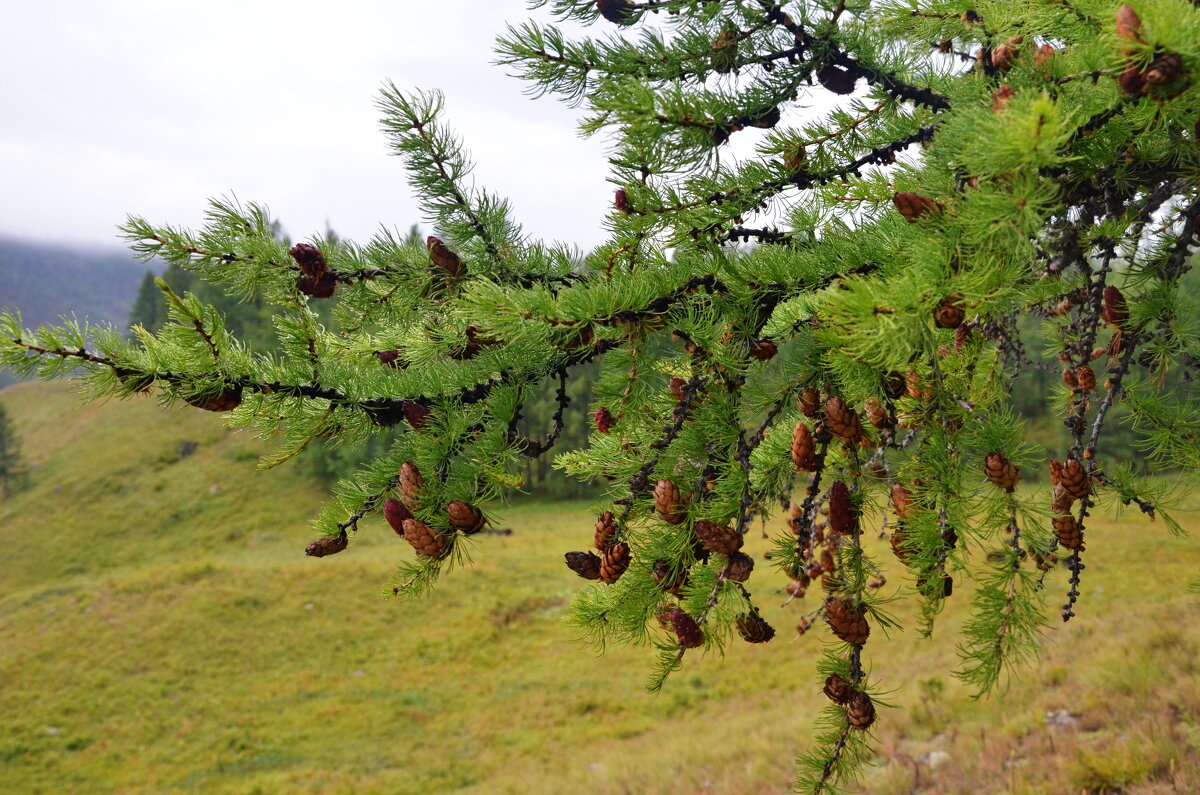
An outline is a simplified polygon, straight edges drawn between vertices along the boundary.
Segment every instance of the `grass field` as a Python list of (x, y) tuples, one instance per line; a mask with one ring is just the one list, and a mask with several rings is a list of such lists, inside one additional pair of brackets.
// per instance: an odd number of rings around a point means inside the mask
[[(814, 598), (782, 608), (784, 580), (762, 564), (750, 583), (780, 633), (771, 644), (730, 646), (725, 657), (692, 657), (657, 697), (643, 691), (653, 652), (611, 647), (602, 658), (578, 643), (563, 618), (581, 581), (562, 566), (562, 552), (586, 545), (593, 522), (584, 504), (526, 504), (499, 512), (513, 535), (479, 537), (471, 570), (454, 573), (424, 602), (385, 601), (379, 597), (395, 563), (412, 551), (379, 521), (367, 523), (349, 551), (330, 559), (306, 559), (307, 523), (324, 493), (286, 466), (263, 474), (253, 469), (259, 443), (223, 428), (218, 417), (189, 409), (163, 414), (149, 399), (81, 408), (63, 384), (25, 384), (0, 393), (35, 468), (31, 488), (0, 505), (0, 792), (468, 793), (782, 793), (823, 699), (811, 667), (825, 631), (798, 637), (789, 629)], [(901, 709), (884, 712), (877, 726), (880, 751), (862, 786), (869, 793), (1200, 793), (1200, 596), (1185, 589), (1200, 571), (1200, 544), (1128, 513), (1104, 516), (1089, 533), (1080, 615), (1068, 625), (1052, 624), (1039, 663), (1023, 670), (1007, 692), (977, 702), (946, 672), (956, 665), (955, 632), (965, 616), (968, 588), (955, 592), (931, 640), (908, 631), (871, 639), (865, 657)], [(883, 542), (874, 542), (897, 587), (904, 577)], [(1051, 611), (1065, 592), (1066, 572), (1052, 574)], [(1046, 714), (1069, 711), (1066, 728), (1047, 726)], [(1184, 526), (1200, 532), (1195, 514), (1179, 514)], [(748, 549), (759, 558), (767, 543), (754, 537)]]

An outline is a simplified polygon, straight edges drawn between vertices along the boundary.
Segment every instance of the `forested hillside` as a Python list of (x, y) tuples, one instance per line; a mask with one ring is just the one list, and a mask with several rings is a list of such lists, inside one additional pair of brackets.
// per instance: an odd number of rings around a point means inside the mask
[[(126, 325), (139, 282), (146, 274), (147, 268), (116, 244), (103, 248), (71, 247), (0, 237), (0, 308), (19, 309), (28, 326), (57, 322), (60, 315), (74, 314), (94, 322), (105, 322)], [(0, 369), (0, 388), (14, 382), (7, 371)]]

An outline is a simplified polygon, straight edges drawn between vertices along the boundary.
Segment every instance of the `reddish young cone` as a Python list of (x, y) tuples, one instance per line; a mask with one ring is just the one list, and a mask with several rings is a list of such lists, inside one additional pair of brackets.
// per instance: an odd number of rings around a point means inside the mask
[(407, 519), (415, 518), (404, 503), (394, 498), (390, 498), (384, 501), (383, 510), (384, 516), (389, 525), (397, 534), (403, 536), (404, 532), (403, 527), (403, 522)]

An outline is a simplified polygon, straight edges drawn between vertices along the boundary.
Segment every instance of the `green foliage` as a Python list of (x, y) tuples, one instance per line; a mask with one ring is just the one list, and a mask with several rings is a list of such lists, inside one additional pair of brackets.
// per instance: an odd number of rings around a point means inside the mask
[[(1145, 0), (1136, 11), (1112, 2), (797, 2), (553, 2), (544, 4), (560, 19), (615, 21), (645, 34), (573, 43), (548, 23), (512, 27), (499, 44), (500, 59), (543, 92), (586, 104), (581, 130), (609, 135), (615, 199), (609, 240), (591, 253), (527, 240), (505, 200), (473, 184), (465, 147), (443, 122), (441, 95), (385, 88), (379, 104), (385, 133), (439, 238), (420, 244), (385, 231), (363, 246), (329, 236), (289, 248), (261, 206), (212, 201), (204, 229), (194, 232), (131, 217), (122, 229), (133, 247), (270, 310), (273, 342), (256, 349), (239, 338), (225, 314), (164, 282), (168, 323), (129, 339), (81, 324), (25, 331), (17, 316), (0, 314), (0, 364), (50, 377), (80, 366), (91, 394), (124, 396), (153, 387), (160, 398), (213, 410), (279, 444), (263, 465), (283, 463), (321, 438), (353, 446), (392, 434), (391, 445), (338, 484), (314, 528), (336, 545), (395, 493), (440, 542), (400, 565), (391, 593), (419, 596), (479, 550), (452, 503), (486, 507), (524, 485), (525, 460), (545, 456), (563, 438), (572, 370), (596, 367), (587, 407), (597, 413), (587, 446), (558, 453), (556, 466), (604, 489), (598, 506), (614, 515), (600, 581), (575, 598), (573, 620), (594, 642), (651, 644), (660, 652), (651, 690), (684, 664), (688, 648), (724, 651), (757, 605), (732, 555), (755, 518), (797, 495), (789, 530), (776, 537), (772, 562), (802, 590), (818, 580), (825, 593), (818, 608), (839, 637), (817, 668), (841, 675), (857, 701), (828, 707), (816, 743), (800, 758), (799, 790), (836, 791), (851, 781), (872, 749), (862, 712), (880, 701), (862, 655), (899, 623), (877, 581), (881, 566), (864, 544), (866, 523), (882, 512), (908, 572), (901, 595), (915, 601), (917, 630), (930, 635), (957, 578), (978, 584), (960, 645), (960, 678), (985, 693), (1036, 650), (1046, 573), (1059, 550), (1070, 573), (1063, 620), (1076, 616), (1090, 512), (1109, 499), (1161, 516), (1165, 495), (1110, 447), (1144, 444), (1152, 464), (1196, 473), (1194, 404), (1184, 392), (1200, 361), (1195, 304), (1183, 286), (1200, 229), (1200, 91), (1200, 10), (1184, 0)], [(1014, 398), (1030, 350), (1052, 352), (1067, 374)], [(1015, 408), (1035, 402), (1067, 435), (1028, 446)], [(1015, 488), (1049, 456), (1052, 488), (1033, 492)], [(550, 428), (521, 422), (554, 389)], [(725, 143), (757, 135), (751, 156), (724, 156)], [(1104, 435), (1122, 421), (1139, 436)], [(803, 115), (813, 96), (831, 109)]]
[(16, 430), (3, 405), (0, 405), (0, 499), (6, 499), (25, 484), (28, 473), (21, 452), (20, 442)]

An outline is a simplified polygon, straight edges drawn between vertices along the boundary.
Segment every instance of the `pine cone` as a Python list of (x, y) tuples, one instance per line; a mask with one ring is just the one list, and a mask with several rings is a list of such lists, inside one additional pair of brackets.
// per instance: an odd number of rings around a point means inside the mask
[(656, 511), (664, 522), (674, 525), (682, 523), (686, 519), (687, 513), (686, 508), (688, 501), (683, 498), (675, 484), (668, 480), (663, 479), (658, 481), (653, 492)]
[(381, 363), (393, 368), (401, 367), (398, 361), (400, 354), (399, 350), (383, 350), (375, 352), (378, 359)]
[(1008, 84), (1003, 84), (992, 95), (991, 109), (995, 112), (1002, 112), (1007, 106), (1012, 97), (1016, 94), (1015, 90)]
[(1085, 364), (1080, 367), (1077, 372), (1077, 379), (1079, 388), (1085, 393), (1090, 392), (1095, 389), (1096, 383), (1096, 377), (1093, 368), (1089, 365)]
[(827, 547), (821, 551), (820, 557), (820, 561), (822, 569), (826, 574), (831, 574), (835, 572), (836, 568), (836, 562), (833, 554)]
[(306, 556), (321, 557), (336, 554), (346, 549), (348, 545), (347, 535), (343, 532), (335, 536), (327, 536), (313, 541), (306, 547), (305, 552)]
[(686, 394), (684, 389), (687, 383), (685, 379), (673, 376), (670, 380), (669, 388), (672, 396), (676, 401), (682, 403), (686, 398)]
[(329, 270), (324, 256), (320, 250), (310, 244), (300, 243), (295, 245), (289, 250), (289, 254), (295, 261), (300, 270), (305, 276), (320, 277)]
[(1004, 455), (998, 452), (991, 452), (986, 456), (984, 469), (988, 480), (1002, 490), (1011, 492), (1020, 478), (1020, 473), (1018, 468), (1010, 463)]
[(802, 146), (797, 146), (788, 152), (784, 159), (784, 168), (789, 172), (793, 174), (802, 174), (806, 169), (806, 161), (807, 157), (805, 148)]
[(1125, 94), (1136, 96), (1143, 93), (1146, 85), (1143, 74), (1138, 70), (1136, 66), (1131, 66), (1122, 73), (1118, 78), (1118, 85)]
[(792, 460), (797, 471), (815, 471), (817, 467), (817, 458), (814, 440), (812, 435), (805, 423), (801, 421), (796, 424), (793, 435), (791, 449)]
[(825, 605), (825, 618), (831, 629), (838, 638), (845, 642), (855, 645), (863, 645), (869, 636), (870, 628), (866, 619), (865, 610), (861, 607), (855, 607), (849, 602), (843, 599), (835, 597), (830, 599)]
[(740, 552), (735, 552), (729, 556), (728, 564), (724, 567), (724, 577), (729, 580), (743, 583), (748, 580), (754, 567), (754, 560), (749, 556)]
[(1130, 5), (1124, 4), (1118, 10), (1116, 16), (1116, 35), (1131, 42), (1141, 42), (1141, 22), (1139, 16)]
[(1109, 285), (1105, 288), (1103, 301), (1102, 316), (1105, 322), (1118, 328), (1122, 328), (1129, 318), (1127, 303), (1121, 291), (1115, 286)]
[(743, 536), (732, 528), (724, 526), (708, 520), (698, 519), (694, 525), (695, 534), (704, 548), (710, 552), (729, 556), (738, 551), (743, 543)]
[(419, 430), (425, 426), (431, 413), (429, 408), (413, 401), (406, 400), (401, 402), (401, 409), (408, 424), (415, 430)]
[(797, 625), (797, 635), (802, 636), (811, 629), (811, 621), (805, 617), (801, 617)]
[(893, 400), (897, 400), (903, 396), (907, 390), (907, 380), (904, 375), (896, 371), (893, 371), (886, 374), (883, 379), (882, 384), (884, 394), (889, 398)]
[(1065, 386), (1071, 389), (1078, 388), (1079, 384), (1078, 378), (1075, 371), (1069, 368), (1064, 368), (1062, 371), (1062, 380)]
[(385, 519), (394, 531), (399, 535), (403, 536), (403, 520), (415, 518), (409, 509), (400, 501), (393, 498), (390, 498), (384, 501), (383, 510)]
[(681, 609), (675, 607), (670, 614), (670, 620), (678, 639), (680, 646), (686, 649), (702, 646), (704, 642), (704, 635), (702, 630), (695, 620)]
[(623, 189), (616, 189), (614, 196), (614, 206), (621, 214), (629, 214), (632, 208), (629, 202), (627, 192)]
[(736, 622), (737, 631), (744, 640), (750, 643), (764, 643), (769, 641), (775, 636), (775, 630), (761, 616), (758, 612), (754, 611), (739, 617)]
[(450, 523), (455, 529), (467, 534), (475, 534), (485, 527), (485, 517), (479, 509), (461, 501), (451, 501), (447, 507)]
[(403, 524), (405, 538), (414, 548), (419, 556), (438, 558), (445, 554), (448, 550), (447, 539), (420, 520), (414, 518), (405, 520)]
[(596, 0), (596, 5), (600, 15), (610, 22), (620, 25), (630, 24), (633, 20), (631, 15), (632, 5), (628, 0)]
[(672, 565), (664, 560), (655, 560), (652, 569), (652, 574), (655, 580), (664, 590), (677, 596), (681, 596), (681, 592), (688, 582), (688, 573), (686, 568), (673, 569)]
[(865, 409), (869, 421), (873, 427), (882, 430), (886, 430), (892, 428), (895, 424), (894, 420), (885, 407), (875, 398), (872, 397), (867, 400)]
[(849, 70), (830, 64), (818, 71), (816, 75), (818, 82), (825, 88), (835, 94), (842, 95), (853, 93), (857, 80), (857, 75)]
[(1043, 69), (1056, 52), (1055, 48), (1048, 44), (1042, 44), (1034, 55), (1033, 62), (1035, 67)]
[(828, 500), (829, 512), (828, 520), (831, 533), (835, 535), (844, 535), (852, 533), (854, 528), (854, 510), (848, 487), (843, 481), (835, 481), (831, 487)]
[(758, 361), (767, 361), (776, 356), (778, 352), (777, 345), (773, 342), (765, 339), (752, 342), (750, 349), (750, 357)]
[(798, 401), (801, 412), (810, 419), (818, 416), (820, 409), (820, 396), (817, 390), (812, 388), (807, 388), (803, 390)]
[(945, 329), (957, 329), (963, 322), (965, 318), (965, 312), (960, 299), (950, 299), (943, 301), (933, 312), (934, 321), (937, 327)]
[(605, 510), (597, 519), (595, 524), (594, 541), (595, 548), (602, 552), (608, 549), (618, 529), (613, 512)]
[(240, 386), (228, 388), (214, 395), (202, 395), (183, 398), (186, 402), (193, 406), (207, 411), (218, 412), (230, 411), (240, 405), (242, 397), (242, 387)]
[(789, 596), (796, 598), (802, 598), (805, 594), (810, 581), (806, 577), (801, 580), (790, 580), (785, 589)]
[(849, 698), (847, 709), (847, 718), (850, 725), (854, 728), (860, 730), (866, 730), (872, 725), (875, 719), (875, 707), (870, 697), (865, 692), (857, 691)]
[(999, 72), (1004, 72), (1011, 68), (1018, 56), (1020, 51), (1020, 46), (1023, 42), (1023, 37), (1017, 36), (995, 47), (991, 53), (991, 64), (993, 68)]
[(602, 561), (599, 556), (592, 552), (574, 551), (565, 553), (566, 563), (570, 569), (578, 575), (586, 579), (595, 580), (600, 578)]
[(1069, 550), (1077, 551), (1082, 549), (1083, 533), (1073, 515), (1067, 514), (1063, 516), (1055, 517), (1052, 521), (1053, 528), (1060, 545)]
[(607, 584), (613, 584), (622, 576), (630, 564), (631, 554), (628, 544), (620, 541), (610, 546), (605, 552), (600, 567), (600, 579)]
[(600, 433), (608, 434), (615, 423), (612, 413), (606, 407), (602, 406), (596, 410), (594, 416), (595, 426)]
[(404, 462), (401, 466), (399, 472), (399, 488), (406, 503), (419, 507), (421, 498), (425, 491), (425, 483), (423, 478), (416, 466), (410, 462)]
[(463, 266), (459, 256), (445, 245), (443, 241), (434, 236), (428, 236), (426, 242), (431, 261), (434, 265), (451, 277), (456, 277), (462, 272)]
[(845, 705), (850, 699), (855, 692), (850, 683), (837, 674), (832, 674), (826, 679), (823, 691), (825, 696), (835, 703), (841, 705)]
[(336, 277), (329, 271), (317, 276), (302, 275), (297, 281), (297, 289), (302, 293), (311, 297), (324, 299), (332, 296), (336, 291), (338, 284)]
[(825, 403), (827, 422), (827, 426), (831, 434), (845, 442), (853, 444), (864, 434), (861, 422), (857, 414), (847, 406), (840, 396), (831, 396)]
[(908, 559), (915, 553), (907, 547), (908, 536), (906, 531), (902, 528), (897, 527), (891, 532), (890, 539), (890, 545), (896, 557), (904, 564), (908, 566)]
[(913, 511), (913, 507), (914, 503), (912, 497), (904, 486), (897, 482), (892, 485), (891, 490), (892, 503), (893, 509), (898, 519), (903, 520), (909, 518)]
[(1091, 492), (1090, 481), (1080, 461), (1074, 458), (1069, 458), (1061, 467), (1060, 483), (1065, 493), (1076, 499), (1085, 499)]
[(915, 193), (907, 192), (896, 192), (893, 197), (893, 203), (902, 216), (907, 219), (910, 223), (915, 222), (923, 216), (939, 214), (942, 208), (940, 204), (928, 198)]

